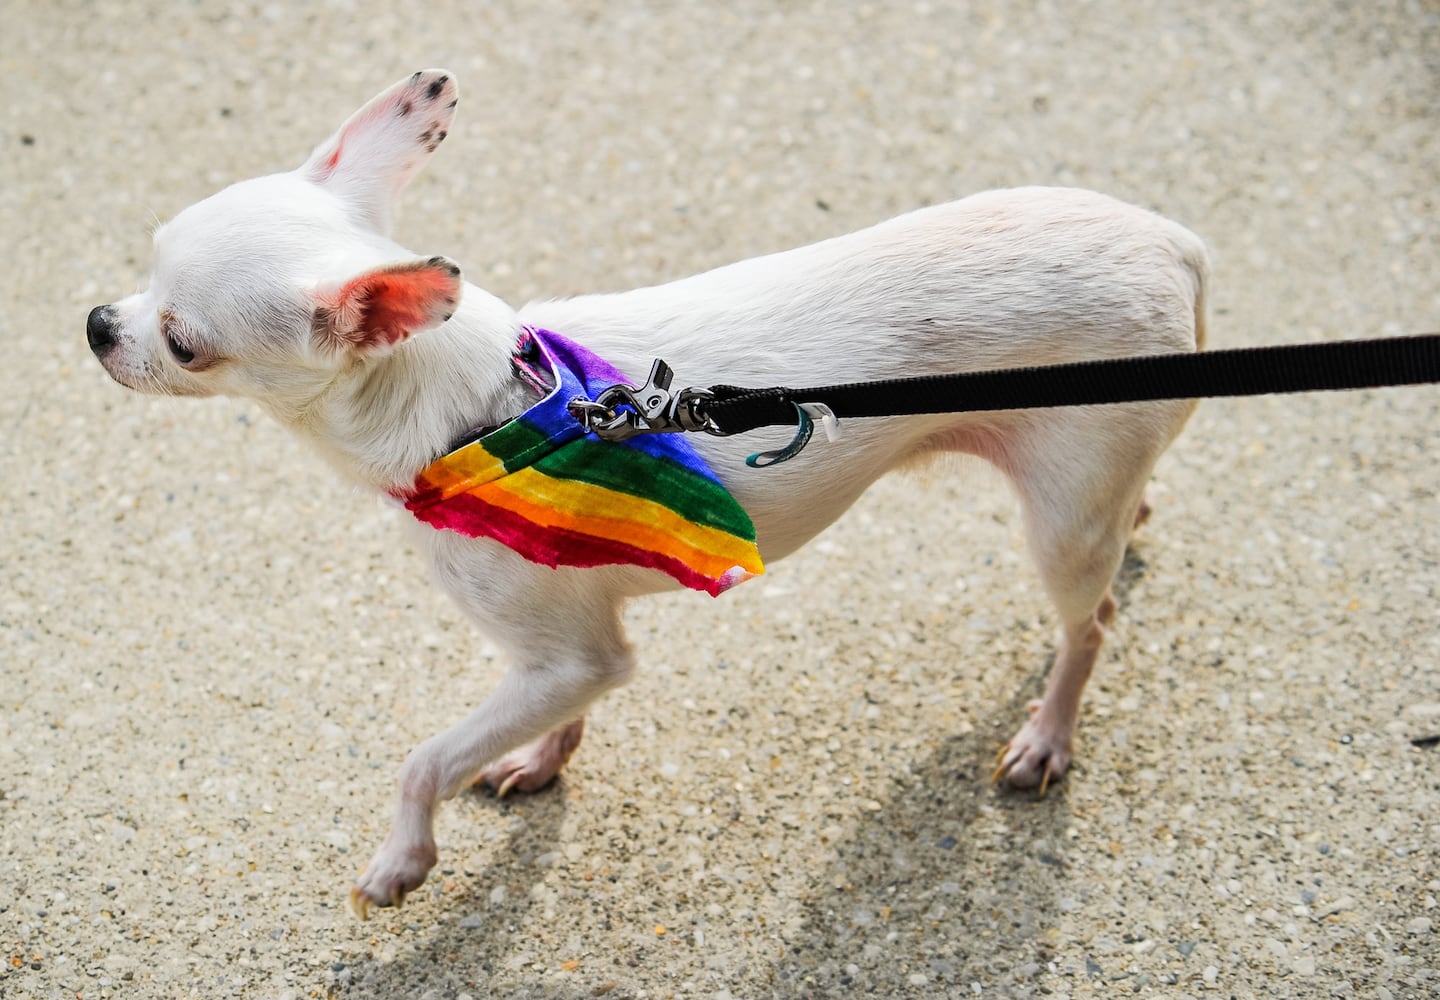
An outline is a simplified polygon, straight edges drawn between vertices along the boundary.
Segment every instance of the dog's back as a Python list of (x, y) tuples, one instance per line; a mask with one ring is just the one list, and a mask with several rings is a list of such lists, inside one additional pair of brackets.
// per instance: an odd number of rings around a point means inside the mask
[[(912, 212), (866, 229), (800, 248), (755, 258), (670, 283), (622, 293), (531, 303), (520, 311), (525, 322), (567, 332), (638, 377), (660, 355), (675, 369), (677, 384), (814, 385), (1060, 363), (1087, 359), (1193, 351), (1203, 343), (1207, 254), (1199, 238), (1171, 220), (1107, 196), (1079, 189), (1031, 187), (993, 191)], [(1118, 437), (1145, 442), (1134, 473), (1142, 478), (1191, 412), (1187, 402), (1166, 402), (1096, 411), (966, 414), (847, 421), (842, 441), (813, 445), (803, 461), (758, 471), (743, 466), (759, 436), (696, 441), (755, 520), (767, 561), (788, 554), (837, 517), (880, 475), (902, 463), (938, 451), (963, 451), (987, 457), (1015, 478), (1045, 455), (1032, 444), (1039, 430), (1053, 425), (1057, 440)]]

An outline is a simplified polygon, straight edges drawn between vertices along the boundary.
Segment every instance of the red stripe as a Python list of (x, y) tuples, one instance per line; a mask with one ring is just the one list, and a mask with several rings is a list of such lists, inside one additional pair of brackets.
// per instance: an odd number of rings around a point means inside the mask
[(719, 596), (728, 581), (716, 580), (698, 573), (681, 561), (656, 552), (617, 541), (568, 530), (543, 527), (519, 515), (488, 503), (473, 494), (458, 494), (443, 503), (412, 510), (416, 518), (436, 528), (452, 530), (468, 537), (486, 537), (502, 543), (528, 560), (553, 567), (563, 565), (584, 568), (605, 565), (630, 564), (665, 572), (687, 587)]

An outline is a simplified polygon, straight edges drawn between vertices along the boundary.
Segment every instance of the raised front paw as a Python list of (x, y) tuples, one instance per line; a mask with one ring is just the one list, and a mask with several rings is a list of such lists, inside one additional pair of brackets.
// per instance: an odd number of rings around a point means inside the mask
[(367, 866), (350, 892), (349, 900), (352, 911), (363, 920), (367, 918), (370, 906), (389, 907), (402, 905), (405, 896), (424, 882), (430, 869), (437, 863), (437, 851), (433, 842), (407, 846), (397, 845), (388, 840)]
[(1017, 788), (1039, 788), (1039, 795), (1044, 795), (1051, 781), (1062, 776), (1071, 762), (1072, 727), (1055, 724), (1044, 715), (1042, 702), (1036, 701), (1028, 706), (1031, 717), (1016, 735), (999, 751), (996, 768), (991, 779), (997, 782), (1003, 781)]

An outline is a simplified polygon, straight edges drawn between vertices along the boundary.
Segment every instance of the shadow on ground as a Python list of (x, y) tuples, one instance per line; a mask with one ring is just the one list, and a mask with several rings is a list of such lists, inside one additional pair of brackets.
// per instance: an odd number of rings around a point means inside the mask
[[(418, 895), (443, 895), (431, 905), (419, 904), (414, 923), (405, 929), (419, 937), (414, 947), (392, 957), (379, 948), (344, 971), (332, 995), (362, 998), (422, 997), (453, 997), (468, 991), (475, 997), (492, 995), (484, 988), (490, 977), (507, 970), (519, 972), (520, 960), (527, 957), (516, 934), (539, 917), (535, 909), (545, 904), (532, 894), (509, 888), (534, 882), (536, 864), (557, 852), (568, 804), (563, 778), (537, 794), (498, 800), (489, 791), (471, 790), (448, 805), (472, 831), (503, 826), (503, 832), (475, 852), (491, 860), (478, 871), (462, 871), (447, 867), (447, 859), (459, 852), (442, 846), (442, 861)], [(379, 938), (396, 923), (390, 914), (380, 914), (376, 924)], [(509, 995), (556, 996), (553, 990), (538, 990)]]
[[(651, 928), (650, 914), (678, 890), (646, 880), (649, 869), (681, 864), (680, 836), (664, 844), (665, 821), (646, 811), (638, 775), (607, 808), (587, 801), (587, 823), (605, 820), (611, 838), (591, 889), (577, 892), (580, 864), (547, 882), (545, 868), (566, 865), (564, 850), (577, 832), (563, 830), (571, 797), (596, 794), (577, 776), (534, 795), (498, 801), (486, 793), (470, 793), (451, 805), (459, 814), (457, 830), (475, 832), (476, 843), (452, 845), (406, 930), (411, 944), (390, 953), (382, 947), (349, 968), (336, 987), (343, 997), (546, 997), (637, 996), (627, 972), (663, 961), (675, 969), (677, 995), (824, 997), (853, 993), (900, 997), (969, 994), (973, 982), (1028, 991), (1055, 955), (1061, 915), (1082, 905), (1067, 896), (1071, 814), (1067, 781), (1052, 786), (1044, 797), (991, 784), (998, 746), (1040, 691), (1053, 661), (1053, 649), (1021, 678), (1010, 677), (1008, 702), (989, 701), (982, 713), (996, 724), (961, 735), (941, 735), (905, 762), (904, 775), (880, 779), (864, 789), (870, 805), (843, 821), (812, 814), (776, 857), (749, 856), (750, 877), (723, 885), (709, 878), (684, 889), (690, 913), (724, 911), (722, 923), (754, 927), (741, 941), (729, 941), (724, 964), (699, 946), (683, 960), (641, 931), (624, 948), (589, 959), (571, 984), (556, 975), (566, 957), (585, 954), (596, 934), (623, 937), (624, 926)], [(1133, 550), (1127, 553), (1114, 587), (1122, 605), (1144, 575), (1145, 563)], [(730, 820), (735, 828), (774, 830), (777, 802), (756, 802), (754, 814)], [(473, 869), (446, 870), (445, 858), (468, 855), (478, 858)], [(806, 857), (793, 844), (814, 842), (822, 853)], [(601, 885), (612, 865), (618, 878), (614, 894)], [(626, 834), (615, 840), (616, 816)]]

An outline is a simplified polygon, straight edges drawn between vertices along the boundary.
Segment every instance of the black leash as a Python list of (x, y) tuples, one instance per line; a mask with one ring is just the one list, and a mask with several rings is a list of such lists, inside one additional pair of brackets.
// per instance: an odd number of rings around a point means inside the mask
[(762, 389), (716, 386), (701, 410), (721, 434), (737, 434), (768, 425), (795, 424), (797, 404), (822, 403), (840, 418), (1040, 408), (1175, 399), (1226, 397), (1423, 384), (1440, 381), (1440, 333), (1386, 339), (1330, 342), (1098, 360), (1060, 365), (929, 376), (800, 389), (780, 387)]
[(1313, 343), (1098, 360), (1048, 366), (960, 373), (803, 388), (777, 387), (754, 389), (726, 385), (670, 391), (670, 367), (657, 360), (645, 387), (613, 386), (593, 401), (575, 400), (570, 411), (602, 438), (619, 439), (643, 433), (696, 430), (727, 436), (773, 425), (799, 425), (800, 432), (790, 448), (765, 456), (768, 465), (792, 457), (808, 440), (811, 422), (804, 405), (818, 404), (840, 418), (1005, 410), (1386, 387), (1440, 382), (1440, 332), (1394, 338)]

